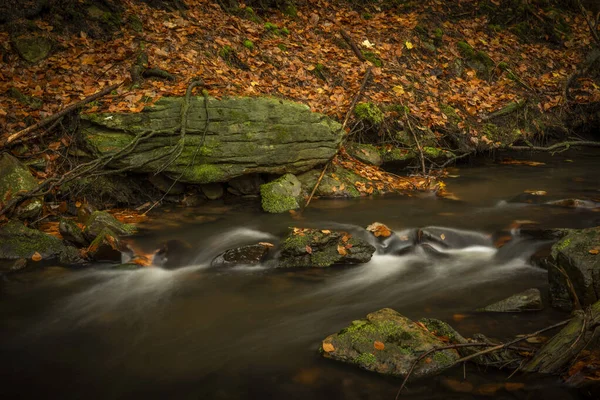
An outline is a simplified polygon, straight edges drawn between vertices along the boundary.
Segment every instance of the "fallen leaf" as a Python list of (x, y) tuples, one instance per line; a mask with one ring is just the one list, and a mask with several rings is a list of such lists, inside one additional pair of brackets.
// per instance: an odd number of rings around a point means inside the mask
[(322, 230), (320, 231), (324, 234), (329, 234), (332, 232), (329, 230)]
[(335, 351), (335, 347), (330, 343), (324, 342), (323, 341), (322, 346), (323, 351), (327, 352), (327, 353)]
[(406, 48), (410, 50), (411, 49), (414, 47), (412, 43), (410, 41), (406, 41), (405, 44)]
[(347, 255), (347, 251), (344, 246), (338, 245), (337, 248), (338, 253), (342, 256), (346, 256)]
[(42, 260), (42, 256), (41, 255), (39, 252), (35, 252), (31, 257), (32, 260), (36, 262), (40, 261)]
[(379, 341), (375, 341), (374, 344), (374, 348), (377, 350), (384, 350), (385, 346), (384, 343), (383, 343)]
[(305, 249), (308, 254), (312, 254), (312, 252), (313, 252), (311, 247), (308, 244), (307, 246), (306, 244)]
[(459, 322), (467, 318), (467, 315), (463, 314), (454, 314), (452, 317), (454, 321)]

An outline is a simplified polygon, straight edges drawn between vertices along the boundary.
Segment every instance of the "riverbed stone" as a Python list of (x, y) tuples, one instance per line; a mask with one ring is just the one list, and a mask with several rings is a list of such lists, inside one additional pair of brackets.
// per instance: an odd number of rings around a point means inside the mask
[(327, 162), (336, 152), (344, 133), (340, 124), (324, 115), (310, 111), (309, 106), (280, 99), (264, 97), (254, 98), (239, 97), (219, 99), (199, 97), (191, 97), (186, 124), (186, 134), (181, 153), (171, 161), (164, 154), (180, 142), (181, 111), (184, 101), (183, 97), (166, 97), (139, 113), (108, 113), (83, 115), (82, 136), (87, 145), (96, 156), (112, 154), (122, 149), (137, 138), (139, 142), (126, 157), (116, 157), (108, 163), (108, 168), (127, 168), (134, 172), (153, 173), (162, 168), (164, 173), (184, 183), (195, 183), (226, 182), (237, 176), (260, 173), (275, 174), (300, 173)]
[(241, 265), (256, 265), (261, 263), (268, 254), (273, 245), (268, 243), (259, 243), (255, 244), (247, 245), (227, 250), (213, 259), (210, 266), (217, 267), (227, 267)]
[(41, 260), (58, 260), (65, 263), (74, 263), (80, 261), (77, 250), (73, 247), (67, 246), (59, 239), (38, 230), (29, 228), (18, 221), (12, 220), (0, 228), (0, 260), (9, 260), (26, 259), (31, 263), (33, 255), (37, 253), (41, 256)]
[(79, 227), (76, 222), (70, 219), (61, 218), (59, 222), (59, 232), (64, 239), (72, 244), (77, 247), (86, 247), (89, 243), (85, 237), (82, 228)]
[[(37, 182), (26, 167), (21, 162), (11, 155), (5, 152), (0, 155), (0, 203), (6, 203), (20, 192), (32, 191), (38, 187)], [(43, 203), (41, 198), (33, 198), (26, 201), (19, 206), (15, 214), (21, 218), (32, 218), (38, 215), (42, 209)]]
[(260, 187), (264, 182), (258, 174), (250, 174), (234, 178), (228, 182), (228, 192), (229, 192), (235, 195), (258, 195), (260, 192)]
[(280, 213), (300, 208), (302, 186), (297, 177), (292, 174), (287, 174), (273, 181), (260, 186), (261, 202), (263, 210), (272, 213)]
[[(365, 319), (353, 321), (350, 325), (339, 332), (329, 336), (322, 341), (320, 352), (324, 357), (348, 363), (373, 372), (400, 377), (405, 377), (416, 359), (422, 354), (436, 347), (441, 347), (446, 344), (435, 336), (431, 332), (392, 309), (386, 308), (369, 314)], [(451, 366), (460, 356), (456, 350), (450, 349), (432, 353), (424, 362), (418, 363), (411, 375), (413, 379), (428, 376), (438, 373)]]
[(513, 312), (536, 311), (542, 310), (543, 306), (541, 296), (539, 289), (532, 288), (502, 300), (491, 304), (485, 307), (477, 309), (477, 311), (486, 312)]
[(94, 211), (87, 220), (84, 232), (85, 237), (90, 241), (93, 241), (103, 230), (107, 228), (117, 236), (126, 236), (134, 234), (137, 230), (133, 224), (125, 224), (117, 220), (117, 219), (107, 212), (101, 211)]
[(600, 254), (596, 254), (600, 249), (600, 226), (581, 230), (572, 230), (552, 247), (548, 271), (550, 287), (551, 303), (553, 307), (565, 310), (571, 310), (573, 302), (567, 281), (563, 274), (559, 269), (560, 268), (566, 273), (582, 306), (591, 305), (600, 299)]
[(376, 248), (361, 238), (344, 231), (323, 230), (307, 228), (294, 228), (282, 242), (278, 262), (278, 267), (283, 268), (312, 267), (318, 268), (331, 266), (335, 264), (360, 264), (369, 262)]

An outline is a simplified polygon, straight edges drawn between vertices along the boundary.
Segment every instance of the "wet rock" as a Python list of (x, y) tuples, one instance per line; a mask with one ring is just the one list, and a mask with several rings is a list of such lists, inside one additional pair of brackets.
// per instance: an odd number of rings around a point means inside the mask
[(36, 252), (41, 256), (41, 260), (58, 260), (64, 263), (75, 263), (81, 261), (75, 248), (66, 246), (60, 239), (37, 230), (28, 228), (18, 221), (11, 221), (0, 228), (0, 260), (16, 260), (24, 258), (30, 261)]
[(75, 246), (80, 248), (85, 247), (89, 244), (88, 240), (85, 237), (83, 231), (73, 220), (61, 218), (59, 224), (59, 232), (64, 239)]
[(262, 207), (264, 211), (272, 213), (280, 213), (296, 209), (300, 207), (302, 185), (299, 180), (293, 174), (287, 174), (271, 182), (260, 186), (261, 200)]
[(303, 267), (328, 267), (335, 264), (360, 264), (369, 262), (376, 248), (361, 238), (343, 231), (336, 231), (312, 229), (303, 229), (295, 228), (283, 241), (280, 248), (278, 267), (284, 268)]
[[(356, 181), (366, 185), (369, 181), (361, 176), (351, 171), (340, 166), (334, 166), (329, 168), (319, 184), (314, 196), (325, 198), (354, 198), (359, 197), (362, 195), (355, 186)], [(307, 172), (298, 176), (303, 188), (305, 195), (308, 196), (312, 191), (321, 174), (322, 169), (315, 169)], [(373, 194), (380, 193), (375, 187)]]
[[(401, 377), (406, 376), (414, 361), (423, 353), (436, 347), (441, 347), (446, 344), (426, 329), (391, 309), (385, 308), (367, 315), (366, 319), (354, 321), (349, 326), (323, 340), (320, 350), (324, 357), (348, 363), (373, 372)], [(445, 350), (431, 354), (430, 362), (418, 363), (411, 376), (417, 378), (436, 374), (451, 366), (460, 356), (456, 350)]]
[(12, 43), (18, 54), (26, 61), (32, 63), (36, 63), (48, 57), (53, 47), (53, 43), (51, 39), (37, 34), (27, 34), (12, 39)]
[(550, 287), (551, 303), (553, 307), (565, 310), (571, 310), (573, 303), (567, 281), (560, 269), (566, 273), (582, 306), (591, 305), (600, 299), (600, 255), (596, 254), (596, 250), (600, 250), (600, 226), (581, 230), (572, 230), (552, 247), (548, 272)]
[(222, 197), (224, 193), (224, 190), (222, 184), (218, 183), (211, 183), (207, 184), (201, 185), (201, 189), (203, 194), (210, 200), (216, 200)]
[(235, 195), (256, 195), (260, 194), (260, 186), (264, 183), (258, 174), (253, 174), (249, 175), (245, 175), (238, 177), (234, 178), (228, 182), (228, 191)]
[(507, 202), (511, 203), (515, 203), (536, 204), (541, 204), (545, 203), (547, 198), (546, 196), (546, 192), (542, 191), (535, 191), (529, 192), (522, 193), (514, 197)]
[(354, 143), (346, 147), (346, 149), (351, 156), (355, 158), (364, 163), (373, 165), (378, 166), (382, 165), (383, 161), (378, 149), (371, 145)]
[(110, 214), (103, 211), (94, 211), (87, 220), (84, 232), (85, 237), (92, 242), (104, 229), (109, 229), (116, 237), (123, 236), (133, 235), (137, 230), (133, 224), (125, 224), (119, 221)]
[(162, 193), (167, 193), (173, 195), (178, 195), (184, 193), (185, 189), (185, 185), (170, 178), (162, 174), (149, 174), (148, 179), (149, 182)]
[[(38, 186), (37, 182), (26, 167), (14, 157), (5, 152), (0, 155), (0, 202), (6, 203), (20, 192), (35, 190)], [(17, 216), (21, 218), (33, 218), (39, 214), (43, 205), (41, 198), (32, 198), (22, 203), (16, 211)]]
[(243, 246), (236, 248), (230, 249), (222, 253), (213, 259), (210, 266), (217, 267), (224, 267), (242, 265), (253, 265), (260, 264), (265, 259), (273, 245), (266, 243), (258, 243), (260, 244), (255, 244)]
[(558, 207), (573, 208), (577, 208), (592, 209), (600, 207), (600, 203), (588, 200), (572, 199), (563, 199), (559, 200), (551, 201), (545, 203), (545, 204)]
[[(181, 155), (164, 168), (164, 173), (171, 177), (179, 177), (179, 182), (201, 184), (213, 182), (226, 182), (235, 177), (248, 174), (271, 174), (300, 173), (327, 162), (336, 152), (345, 133), (339, 123), (321, 114), (313, 112), (306, 105), (269, 97), (248, 98), (238, 97), (219, 100), (202, 96), (193, 96), (190, 100), (185, 143)], [(136, 173), (152, 173), (164, 165), (164, 160), (156, 160), (156, 149), (170, 146), (178, 140), (183, 97), (164, 97), (142, 113), (121, 113), (88, 114), (82, 117), (82, 136), (87, 146), (99, 156), (113, 153), (133, 140), (136, 136), (152, 131), (162, 133), (148, 138), (129, 155), (122, 158), (115, 157), (106, 167), (116, 169), (127, 168)], [(189, 161), (196, 158), (195, 162), (191, 166)]]
[(489, 305), (485, 307), (477, 309), (477, 311), (488, 312), (513, 312), (536, 311), (542, 310), (543, 308), (540, 291), (535, 287), (509, 297), (505, 299)]
[(122, 254), (120, 250), (121, 246), (118, 237), (113, 231), (108, 228), (104, 228), (101, 232), (98, 233), (86, 251), (89, 258), (95, 261), (110, 262), (121, 262), (122, 258)]

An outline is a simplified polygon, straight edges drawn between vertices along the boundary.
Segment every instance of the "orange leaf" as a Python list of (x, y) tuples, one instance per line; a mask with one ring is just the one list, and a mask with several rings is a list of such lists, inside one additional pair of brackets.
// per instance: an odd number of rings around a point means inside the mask
[(600, 253), (600, 250), (596, 248), (589, 250), (589, 254), (596, 255)]
[(337, 248), (338, 253), (342, 256), (346, 256), (347, 255), (347, 251), (344, 246), (338, 245)]
[(307, 246), (306, 244), (305, 249), (308, 254), (312, 254), (312, 249), (308, 244)]
[(377, 350), (384, 350), (385, 346), (384, 343), (383, 343), (379, 341), (375, 341), (374, 344), (374, 348)]
[(322, 345), (323, 351), (327, 352), (327, 353), (335, 351), (335, 347), (330, 343), (323, 342)]
[(42, 260), (42, 257), (39, 252), (35, 252), (31, 257), (32, 260), (37, 262)]

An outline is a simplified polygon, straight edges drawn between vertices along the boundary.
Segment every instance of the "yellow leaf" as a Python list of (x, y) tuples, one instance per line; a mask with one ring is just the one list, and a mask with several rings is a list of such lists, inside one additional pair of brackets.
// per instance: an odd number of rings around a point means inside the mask
[(38, 262), (38, 261), (42, 260), (42, 257), (39, 252), (35, 252), (32, 256), (31, 259), (34, 261)]
[(440, 236), (441, 239), (444, 240), (445, 240), (446, 236), (445, 238), (445, 234), (442, 233)]
[(414, 47), (412, 43), (410, 41), (406, 41), (405, 44), (406, 48), (410, 50), (411, 49)]
[(403, 86), (399, 85), (395, 86), (392, 89), (396, 95), (400, 96), (401, 95), (405, 94), (405, 90), (404, 90)]
[(322, 345), (323, 351), (327, 352), (327, 353), (335, 351), (335, 347), (330, 343), (323, 342)]
[(385, 346), (384, 343), (383, 343), (379, 341), (375, 341), (374, 344), (374, 348), (377, 350), (384, 350)]

